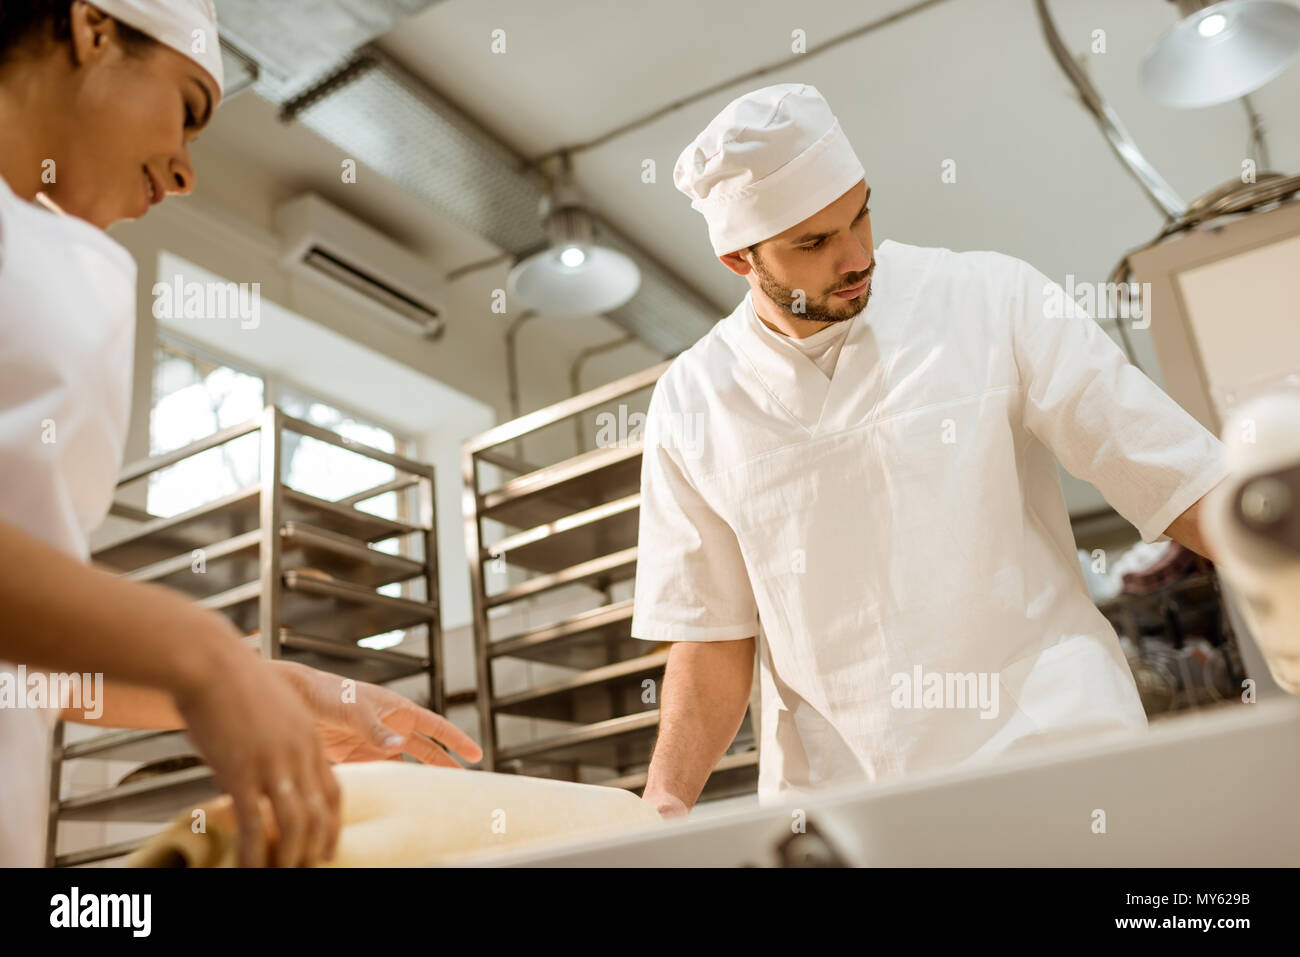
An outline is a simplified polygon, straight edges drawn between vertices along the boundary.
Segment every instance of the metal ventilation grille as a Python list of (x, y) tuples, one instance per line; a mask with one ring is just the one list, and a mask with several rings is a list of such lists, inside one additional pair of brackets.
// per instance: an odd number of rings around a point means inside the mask
[(428, 308), (416, 300), (334, 256), (319, 247), (314, 246), (302, 256), (302, 263), (359, 293), (380, 302), (392, 311), (409, 319), (429, 337), (437, 337), (443, 332), (443, 322), (437, 312)]

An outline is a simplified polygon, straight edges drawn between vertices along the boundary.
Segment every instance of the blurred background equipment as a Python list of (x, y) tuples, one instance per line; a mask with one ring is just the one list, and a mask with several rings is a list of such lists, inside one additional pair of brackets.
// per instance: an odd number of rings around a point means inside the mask
[(1241, 598), (1241, 610), (1271, 675), (1285, 691), (1300, 695), (1300, 377), (1289, 377), (1238, 408), (1228, 422), (1225, 438), (1234, 475), (1211, 498), (1206, 521), (1206, 537), (1222, 556), (1223, 573)]
[(1213, 564), (1177, 543), (1168, 540), (1150, 544), (1138, 543), (1119, 555), (1103, 572), (1097, 569), (1088, 553), (1080, 549), (1080, 561), (1094, 601), (1115, 627), (1149, 719), (1192, 708), (1240, 701), (1245, 670), (1235, 634), (1225, 611)]

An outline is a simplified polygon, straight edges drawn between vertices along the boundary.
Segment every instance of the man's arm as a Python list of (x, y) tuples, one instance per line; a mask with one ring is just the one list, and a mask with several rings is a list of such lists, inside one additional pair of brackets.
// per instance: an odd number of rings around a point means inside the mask
[(734, 738), (742, 722), (752, 689), (755, 640), (751, 637), (746, 639), (674, 643), (670, 652), (661, 696), (659, 727), (643, 797), (666, 817), (683, 816), (695, 803), (713, 769)]
[(672, 389), (673, 369), (657, 382), (647, 413), (642, 461), (637, 562), (631, 635), (638, 639), (672, 642), (660, 702), (659, 730), (643, 797), (667, 817), (683, 815), (697, 799), (709, 775), (740, 727), (752, 686), (758, 615), (747, 566), (734, 530), (692, 479), (692, 452), (667, 425), (682, 414), (705, 416), (698, 398), (683, 409)]
[(1207, 493), (1181, 514), (1171, 523), (1165, 533), (1171, 539), (1213, 562), (1217, 561), (1202, 533), (1202, 510), (1211, 493)]
[(1069, 473), (1095, 486), (1118, 513), (1136, 527), (1143, 542), (1153, 543), (1166, 534), (1202, 555), (1205, 547), (1199, 533), (1198, 502), (1228, 474), (1222, 443), (1127, 359), (1123, 351), (1082, 308), (1061, 311), (1059, 304), (1069, 298), (1065, 290), (1026, 262), (1016, 261), (1018, 276), (1010, 296), (1012, 345), (1023, 397), (1023, 425), (1047, 447)]

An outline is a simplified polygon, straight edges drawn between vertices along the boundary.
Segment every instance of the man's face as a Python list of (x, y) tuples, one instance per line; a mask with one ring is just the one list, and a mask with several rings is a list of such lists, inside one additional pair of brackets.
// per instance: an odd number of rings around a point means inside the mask
[[(772, 304), (792, 319), (828, 323), (851, 319), (866, 307), (871, 293), (871, 280), (875, 265), (869, 208), (870, 189), (863, 180), (834, 202), (792, 228), (753, 247), (733, 254), (752, 265), (752, 282)], [(850, 290), (849, 295), (836, 295), (841, 290)]]

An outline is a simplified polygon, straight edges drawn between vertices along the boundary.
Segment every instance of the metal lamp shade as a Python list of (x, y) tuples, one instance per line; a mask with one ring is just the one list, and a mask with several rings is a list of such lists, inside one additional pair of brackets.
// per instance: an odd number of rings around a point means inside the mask
[[(1160, 38), (1141, 64), (1141, 79), (1144, 89), (1156, 100), (1172, 107), (1193, 108), (1214, 105), (1247, 95), (1280, 74), (1300, 48), (1300, 9), (1274, 0), (1227, 0), (1194, 9), (1202, 4), (1182, 2), (1179, 7), (1193, 11)], [(1210, 36), (1203, 35), (1201, 23), (1214, 16), (1223, 16), (1222, 29)]]
[(613, 310), (630, 300), (640, 286), (640, 272), (635, 263), (620, 252), (597, 245), (582, 247), (586, 259), (578, 266), (567, 266), (561, 260), (562, 246), (554, 246), (519, 263), (511, 272), (507, 281), (507, 294), (543, 315), (563, 317), (591, 316)]

